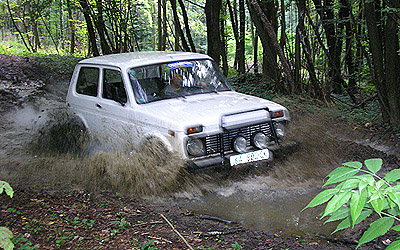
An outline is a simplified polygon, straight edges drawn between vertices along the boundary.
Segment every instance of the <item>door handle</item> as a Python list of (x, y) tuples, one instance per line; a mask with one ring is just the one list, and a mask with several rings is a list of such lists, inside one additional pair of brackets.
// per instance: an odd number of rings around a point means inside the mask
[(98, 108), (102, 108), (102, 106), (101, 105), (97, 103), (96, 106)]

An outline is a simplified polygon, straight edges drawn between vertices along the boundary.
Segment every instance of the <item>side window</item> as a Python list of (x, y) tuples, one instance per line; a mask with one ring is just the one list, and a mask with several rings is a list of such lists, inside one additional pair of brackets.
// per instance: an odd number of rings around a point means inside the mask
[(79, 74), (77, 83), (76, 88), (76, 93), (92, 96), (97, 96), (98, 83), (99, 77), (99, 70), (98, 68), (90, 67), (81, 67)]
[(106, 69), (104, 69), (103, 86), (103, 91), (102, 96), (103, 98), (113, 100), (119, 103), (124, 104), (127, 102), (127, 96), (125, 88), (122, 79), (120, 71), (116, 70)]

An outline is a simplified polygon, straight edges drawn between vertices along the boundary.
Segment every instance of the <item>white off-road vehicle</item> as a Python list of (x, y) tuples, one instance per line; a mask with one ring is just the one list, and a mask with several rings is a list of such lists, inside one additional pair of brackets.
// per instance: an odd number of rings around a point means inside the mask
[(101, 138), (108, 138), (107, 141), (119, 144), (125, 141), (124, 137), (137, 138), (133, 140), (136, 144), (155, 139), (172, 152), (177, 152), (191, 167), (202, 167), (226, 162), (232, 166), (255, 162), (271, 160), (272, 156), (270, 149), (276, 147), (285, 135), (285, 126), (290, 117), (286, 108), (272, 101), (235, 92), (212, 59), (208, 55), (180, 52), (135, 52), (96, 57), (82, 60), (77, 65), (71, 80), (66, 101), (72, 112), (76, 114), (91, 135)]

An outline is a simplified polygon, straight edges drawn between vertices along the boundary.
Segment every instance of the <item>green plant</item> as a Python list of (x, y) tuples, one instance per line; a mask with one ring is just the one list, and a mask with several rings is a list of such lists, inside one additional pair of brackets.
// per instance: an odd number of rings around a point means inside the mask
[[(8, 228), (4, 227), (0, 227), (0, 247), (1, 247), (6, 250), (9, 250), (14, 249), (14, 245), (11, 239), (13, 236), (13, 234)], [(0, 181), (0, 194), (1, 194), (5, 191), (6, 194), (12, 198), (14, 193), (14, 192), (12, 188), (8, 183), (4, 181)]]
[(232, 244), (232, 248), (235, 250), (238, 250), (243, 249), (243, 245), (242, 247), (239, 243), (235, 242), (236, 243)]
[[(400, 169), (395, 169), (387, 173), (382, 177), (376, 173), (381, 169), (383, 163), (381, 159), (369, 159), (364, 161), (365, 166), (360, 162), (348, 162), (337, 168), (329, 174), (326, 182), (322, 187), (336, 183), (336, 187), (325, 190), (319, 193), (304, 209), (317, 206), (324, 203), (327, 203), (321, 218), (330, 217), (326, 222), (342, 220), (333, 233), (346, 228), (353, 227), (368, 217), (375, 212), (380, 217), (370, 224), (368, 229), (364, 232), (359, 241), (357, 247), (387, 233), (391, 229), (395, 231), (400, 231), (400, 225), (394, 225), (394, 221), (400, 221), (400, 185), (397, 180), (400, 180)], [(400, 245), (400, 238), (396, 238), (399, 240), (394, 241), (386, 248), (387, 250), (398, 249)]]
[(158, 248), (154, 246), (155, 242), (155, 240), (151, 240), (151, 241), (143, 243), (140, 247), (140, 250), (155, 250)]
[(112, 230), (111, 235), (113, 236), (115, 235), (123, 232), (129, 224), (129, 222), (124, 218), (122, 218), (122, 219), (118, 221), (119, 220), (115, 221), (111, 221), (110, 224), (115, 225), (117, 225), (117, 228)]

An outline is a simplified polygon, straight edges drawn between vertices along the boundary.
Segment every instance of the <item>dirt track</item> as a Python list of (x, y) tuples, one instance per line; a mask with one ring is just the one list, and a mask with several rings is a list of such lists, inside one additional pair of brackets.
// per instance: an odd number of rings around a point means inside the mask
[[(67, 81), (55, 81), (54, 75), (31, 59), (0, 55), (0, 94), (1, 114), (3, 118), (0, 123), (1, 142), (0, 157), (2, 164), (0, 168), (0, 179), (9, 181), (17, 190), (13, 199), (1, 195), (0, 225), (9, 227), (14, 233), (17, 246), (30, 246), (39, 249), (135, 249), (150, 249), (155, 246), (159, 249), (188, 249), (179, 234), (183, 236), (191, 247), (199, 249), (239, 249), (239, 245), (247, 249), (348, 249), (355, 248), (354, 241), (366, 226), (360, 226), (356, 232), (346, 232), (344, 236), (349, 244), (329, 243), (318, 238), (304, 240), (300, 237), (284, 237), (279, 231), (263, 232), (248, 229), (239, 224), (211, 218), (189, 210), (183, 203), (175, 203), (177, 194), (165, 194), (160, 198), (145, 199), (130, 195), (122, 195), (119, 191), (101, 182), (82, 185), (81, 178), (72, 178), (73, 172), (60, 172), (62, 165), (57, 166), (60, 158), (40, 157), (25, 152), (26, 144), (32, 134), (32, 127), (37, 127), (50, 111), (60, 106), (65, 95)], [(291, 140), (298, 146), (292, 147), (278, 155), (273, 169), (252, 170), (234, 173), (221, 172), (216, 174), (206, 174), (195, 183), (182, 183), (191, 190), (180, 190), (178, 195), (188, 192), (193, 194), (212, 191), (216, 187), (231, 185), (253, 175), (262, 176), (266, 174), (277, 180), (284, 180), (290, 185), (312, 179), (308, 185), (319, 185), (326, 174), (343, 161), (360, 160), (376, 157), (384, 158), (386, 170), (398, 167), (397, 148), (383, 136), (379, 137), (389, 144), (374, 143), (377, 134), (362, 127), (348, 128), (347, 124), (339, 120), (322, 119), (320, 114), (306, 114), (300, 109), (292, 110), (293, 126)], [(367, 245), (364, 249), (380, 249), (383, 238)], [(219, 177), (219, 181), (212, 182), (211, 187), (207, 180), (211, 177)], [(321, 167), (319, 168), (297, 168), (305, 165)], [(67, 164), (70, 159), (62, 158)]]

